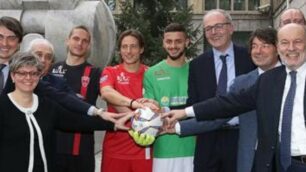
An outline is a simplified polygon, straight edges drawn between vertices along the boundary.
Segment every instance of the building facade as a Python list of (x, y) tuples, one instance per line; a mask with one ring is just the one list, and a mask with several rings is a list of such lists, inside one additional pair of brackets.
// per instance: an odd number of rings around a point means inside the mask
[[(238, 44), (244, 45), (248, 42), (249, 35), (255, 28), (264, 27), (273, 27), (277, 28), (279, 24), (279, 16), (283, 10), (290, 7), (302, 9), (302, 10), (306, 15), (306, 1), (296, 0), (177, 0), (183, 7), (192, 6), (193, 10), (193, 22), (195, 26), (202, 25), (203, 15), (208, 11), (212, 9), (223, 9), (227, 11), (231, 14), (236, 32), (234, 33), (233, 38), (234, 42)], [(116, 14), (120, 13), (120, 3), (128, 0), (105, 0), (106, 4), (108, 4), (113, 13)], [(209, 47), (204, 38), (203, 49), (204, 50)]]

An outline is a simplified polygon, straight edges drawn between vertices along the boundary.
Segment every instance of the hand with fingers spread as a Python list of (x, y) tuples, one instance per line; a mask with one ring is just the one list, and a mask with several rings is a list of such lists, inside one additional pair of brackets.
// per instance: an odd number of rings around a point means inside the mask
[(148, 107), (154, 111), (158, 111), (160, 109), (159, 104), (158, 102), (152, 99), (144, 98), (140, 98), (136, 100), (137, 102), (142, 104), (143, 106)]
[(152, 144), (153, 144), (154, 140), (155, 142), (155, 137), (148, 134), (143, 133), (139, 133), (139, 132), (132, 129), (128, 131), (130, 135), (137, 144), (143, 146), (148, 146)]

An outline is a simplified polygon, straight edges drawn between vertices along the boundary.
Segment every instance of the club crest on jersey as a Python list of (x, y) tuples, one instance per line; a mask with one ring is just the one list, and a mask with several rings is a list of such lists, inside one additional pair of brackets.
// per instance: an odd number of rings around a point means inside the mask
[(87, 76), (83, 76), (82, 75), (81, 80), (82, 87), (87, 87), (90, 81), (90, 78)]
[(118, 77), (117, 75), (117, 82), (121, 84), (129, 84), (129, 78), (125, 76), (125, 75), (122, 71)]
[(53, 73), (55, 76), (62, 77), (64, 76), (67, 70), (68, 69), (64, 69), (63, 66), (64, 65), (59, 65), (56, 69), (55, 67), (52, 71), (52, 75)]

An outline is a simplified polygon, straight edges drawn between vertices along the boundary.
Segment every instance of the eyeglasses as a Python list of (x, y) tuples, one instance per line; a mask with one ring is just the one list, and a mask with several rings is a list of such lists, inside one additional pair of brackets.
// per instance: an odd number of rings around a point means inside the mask
[(39, 72), (31, 72), (19, 71), (15, 71), (17, 72), (13, 72), (20, 78), (26, 78), (28, 75), (31, 79), (32, 78), (36, 79), (40, 77), (41, 73)]
[(9, 41), (10, 42), (12, 42), (16, 40), (17, 38), (17, 36), (15, 35), (9, 35), (7, 36), (0, 34), (0, 41), (3, 41), (5, 39)]
[(218, 23), (212, 26), (208, 26), (204, 28), (204, 32), (207, 33), (211, 33), (213, 29), (216, 31), (222, 31), (224, 28), (224, 26), (229, 24), (231, 23), (227, 22), (225, 23)]

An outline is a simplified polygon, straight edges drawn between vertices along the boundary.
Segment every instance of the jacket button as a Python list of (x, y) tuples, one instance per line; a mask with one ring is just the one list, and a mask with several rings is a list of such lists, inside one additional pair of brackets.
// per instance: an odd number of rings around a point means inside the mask
[(271, 146), (271, 149), (274, 150), (276, 148), (273, 146)]
[(270, 164), (268, 163), (267, 162), (266, 167), (270, 167)]

